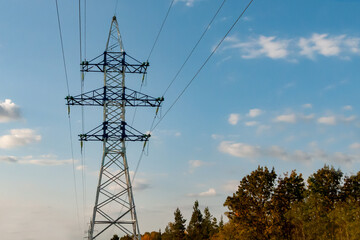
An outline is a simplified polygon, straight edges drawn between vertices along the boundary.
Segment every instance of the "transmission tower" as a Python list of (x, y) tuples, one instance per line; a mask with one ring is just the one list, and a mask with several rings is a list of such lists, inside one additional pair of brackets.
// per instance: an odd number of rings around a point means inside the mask
[(125, 82), (125, 74), (145, 74), (150, 63), (146, 62), (140, 62), (127, 54), (124, 49), (116, 17), (114, 16), (112, 20), (105, 51), (100, 55), (90, 61), (82, 61), (81, 66), (82, 74), (92, 72), (103, 73), (104, 86), (100, 88), (74, 96), (66, 96), (67, 105), (98, 106), (103, 106), (103, 123), (97, 127), (85, 134), (80, 134), (81, 145), (84, 141), (101, 141), (103, 145), (103, 151), (98, 183), (96, 193), (95, 203), (88, 233), (88, 240), (100, 239), (113, 225), (126, 235), (132, 236), (134, 240), (140, 240), (141, 236), (136, 212), (126, 152), (126, 141), (132, 142), (139, 141), (145, 142), (149, 140), (150, 134), (144, 134), (138, 131), (126, 123), (125, 113), (126, 107), (154, 107), (159, 108), (164, 99), (163, 97), (155, 98), (133, 90), (126, 87)]

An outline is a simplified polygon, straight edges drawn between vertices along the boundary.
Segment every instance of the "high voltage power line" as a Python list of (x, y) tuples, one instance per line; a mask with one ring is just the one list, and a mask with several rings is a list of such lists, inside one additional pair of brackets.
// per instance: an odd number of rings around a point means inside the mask
[(250, 0), (249, 2), (241, 13), (236, 20), (229, 29), (207, 58), (192, 78), (185, 87), (180, 93), (173, 103), (170, 106), (164, 114), (160, 119), (150, 130), (150, 132), (154, 131), (154, 130), (169, 112), (188, 88), (195, 79), (217, 50), (225, 39), (235, 26), (242, 17), (249, 7), (254, 0)]
[[(75, 196), (76, 206), (77, 218), (79, 227), (80, 229), (80, 224), (79, 209), (77, 195), (78, 197), (77, 190), (76, 179), (75, 168), (74, 153), (73, 149), (72, 134), (71, 117), (69, 113), (68, 115), (68, 119), (69, 129), (70, 139), (71, 155), (72, 161), (73, 179)], [(64, 70), (66, 83), (66, 87), (67, 89), (68, 95), (70, 95), (69, 84), (67, 71), (65, 54), (64, 51), (63, 39), (62, 34), (61, 24), (59, 11), (58, 2), (59, 1), (55, 0), (57, 16), (58, 25), (60, 41), (61, 45), (62, 57)]]
[[(189, 53), (183, 64), (181, 66), (165, 90), (162, 96), (164, 97), (167, 92), (177, 78), (180, 73), (196, 49), (207, 32), (210, 28), (213, 22), (224, 5), (226, 1), (227, 0), (223, 0), (223, 2), (222, 2), (213, 16), (205, 29), (198, 40)], [(144, 155), (144, 151), (145, 149), (144, 148), (140, 155), (138, 162), (136, 166), (136, 169), (134, 173), (133, 179), (134, 181), (137, 172), (139, 168), (139, 166)], [(149, 132), (152, 132), (153, 127), (156, 120), (156, 115), (155, 115), (151, 124)], [(173, 3), (174, 2), (172, 2), (168, 11), (169, 12), (170, 9)], [(164, 20), (165, 21), (167, 17), (168, 12)], [(165, 22), (163, 22), (162, 27), (164, 23)]]

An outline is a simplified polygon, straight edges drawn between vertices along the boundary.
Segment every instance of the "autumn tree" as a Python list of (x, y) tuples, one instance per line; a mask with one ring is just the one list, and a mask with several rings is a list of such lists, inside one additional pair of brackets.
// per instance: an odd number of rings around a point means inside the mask
[(270, 170), (266, 167), (259, 167), (256, 170), (242, 179), (237, 192), (227, 198), (224, 204), (229, 210), (227, 214), (231, 224), (235, 224), (237, 229), (242, 232), (243, 239), (256, 239), (260, 240), (270, 239), (271, 227), (271, 198), (273, 193), (276, 176), (274, 169)]
[(297, 203), (301, 203), (305, 197), (305, 192), (306, 192), (304, 180), (301, 174), (297, 175), (296, 171), (291, 171), (290, 177), (286, 173), (284, 178), (279, 178), (277, 186), (274, 191), (272, 198), (272, 214), (271, 212), (272, 220), (272, 236), (278, 239), (291, 239), (292, 234), (296, 231), (297, 224), (291, 223), (291, 219), (288, 217), (286, 217), (286, 213), (290, 210), (293, 204)]
[(173, 236), (173, 240), (184, 240), (185, 238), (185, 224), (186, 220), (183, 217), (181, 213), (179, 208), (178, 207), (174, 213), (174, 216), (175, 220), (172, 226), (172, 227), (171, 231)]
[(218, 228), (217, 222), (216, 218), (212, 216), (210, 212), (208, 207), (207, 206), (204, 210), (204, 218), (202, 224), (203, 235), (203, 239), (208, 239), (217, 232)]
[(197, 200), (196, 200), (193, 207), (193, 212), (187, 228), (188, 238), (190, 240), (202, 240), (203, 238), (203, 228), (202, 230), (203, 222), (203, 216), (199, 208), (199, 204)]

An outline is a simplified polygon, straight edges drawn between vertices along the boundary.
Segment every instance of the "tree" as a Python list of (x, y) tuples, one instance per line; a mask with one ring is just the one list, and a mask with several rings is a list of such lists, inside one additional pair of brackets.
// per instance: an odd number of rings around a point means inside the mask
[(119, 235), (114, 234), (116, 235), (112, 235), (114, 236), (110, 239), (113, 240), (119, 240), (121, 239), (117, 236)]
[(343, 201), (350, 201), (355, 203), (360, 204), (360, 170), (357, 174), (349, 177), (345, 177), (343, 186), (342, 186), (340, 195), (340, 199)]
[(318, 199), (324, 210), (328, 212), (333, 209), (335, 203), (339, 200), (339, 196), (341, 189), (341, 181), (343, 174), (340, 169), (335, 171), (334, 167), (329, 168), (326, 164), (322, 169), (320, 169), (315, 173), (308, 178), (308, 187), (310, 195)]
[(188, 239), (193, 240), (202, 240), (203, 238), (203, 228), (202, 230), (203, 222), (203, 217), (201, 212), (199, 208), (199, 204), (197, 200), (196, 200), (193, 207), (193, 211), (189, 224), (187, 228), (188, 235)]
[(291, 235), (295, 232), (297, 226), (293, 223), (291, 223), (291, 217), (290, 219), (286, 217), (286, 213), (290, 210), (293, 204), (302, 202), (305, 197), (305, 192), (306, 192), (304, 180), (301, 174), (297, 175), (296, 171), (292, 171), (289, 177), (286, 173), (284, 178), (279, 178), (277, 186), (274, 191), (272, 198), (272, 231), (272, 235), (279, 239), (291, 239)]
[[(131, 237), (128, 235), (126, 236), (124, 236), (119, 239), (121, 240), (133, 240), (133, 237)], [(116, 240), (115, 238), (114, 240)], [(114, 236), (115, 236), (115, 235), (114, 234)], [(117, 236), (117, 235), (116, 234), (116, 236)]]
[(271, 197), (273, 193), (276, 176), (275, 170), (269, 171), (267, 167), (259, 167), (256, 170), (242, 179), (237, 192), (227, 198), (224, 204), (230, 210), (226, 214), (230, 220), (230, 224), (235, 224), (237, 229), (242, 232), (244, 239), (249, 238), (261, 240), (270, 238), (271, 208)]
[(178, 207), (174, 213), (175, 220), (172, 226), (172, 227), (171, 231), (173, 236), (173, 240), (181, 240), (185, 239), (185, 224), (186, 220), (183, 217), (181, 213), (179, 208)]
[(204, 219), (202, 223), (203, 235), (203, 239), (208, 239), (217, 232), (218, 229), (217, 222), (216, 218), (213, 217), (210, 212), (208, 207), (207, 206), (204, 210)]

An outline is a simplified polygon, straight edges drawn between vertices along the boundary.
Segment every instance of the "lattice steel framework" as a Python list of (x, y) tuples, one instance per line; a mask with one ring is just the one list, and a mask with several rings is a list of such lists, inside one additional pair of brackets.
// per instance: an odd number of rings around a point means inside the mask
[(125, 141), (148, 141), (150, 134), (143, 134), (127, 124), (125, 117), (125, 107), (155, 107), (159, 108), (164, 97), (154, 98), (144, 94), (125, 87), (125, 73), (140, 74), (146, 74), (148, 62), (141, 63), (127, 54), (124, 49), (116, 17), (114, 16), (112, 20), (105, 52), (99, 56), (89, 61), (81, 62), (82, 72), (98, 72), (103, 73), (104, 79), (104, 86), (100, 88), (75, 96), (66, 96), (67, 105), (99, 106), (103, 106), (103, 123), (97, 127), (85, 134), (80, 134), (80, 141), (102, 141), (103, 145), (103, 152), (94, 208), (88, 234), (88, 240), (100, 239), (100, 236), (104, 234), (114, 226), (121, 230), (126, 235), (133, 236), (133, 239), (140, 240), (141, 238), (136, 213), (134, 200), (126, 153)]

